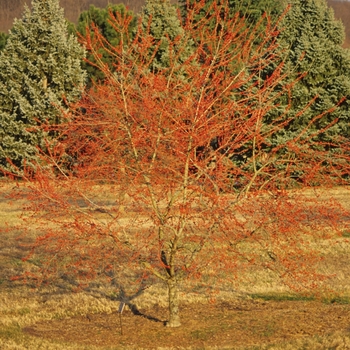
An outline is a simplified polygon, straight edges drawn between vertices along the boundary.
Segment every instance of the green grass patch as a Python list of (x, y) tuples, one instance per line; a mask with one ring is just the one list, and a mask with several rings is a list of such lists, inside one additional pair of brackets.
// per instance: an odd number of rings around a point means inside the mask
[(339, 304), (346, 305), (350, 304), (350, 297), (348, 296), (330, 296), (322, 298), (322, 301), (326, 304)]
[(205, 330), (195, 330), (191, 332), (191, 337), (197, 340), (208, 341), (206, 340), (210, 339), (211, 334), (209, 333)]
[(294, 294), (278, 293), (255, 293), (249, 295), (252, 299), (256, 300), (273, 301), (313, 301), (316, 299), (315, 296)]
[[(274, 301), (314, 301), (318, 299), (317, 297), (310, 295), (287, 294), (283, 293), (256, 293), (254, 294), (250, 294), (250, 297), (255, 300)], [(333, 295), (329, 296), (325, 296), (320, 299), (323, 303), (328, 304), (341, 304), (346, 305), (350, 304), (350, 296), (344, 296)]]
[(25, 307), (26, 308), (21, 308), (17, 310), (17, 314), (21, 316), (23, 316), (31, 313), (31, 310), (29, 308)]
[(348, 230), (346, 230), (342, 232), (342, 237), (346, 238), (350, 238), (350, 231)]
[(17, 324), (10, 324), (12, 325), (0, 326), (0, 339), (10, 340), (10, 339), (14, 341), (19, 340), (23, 337), (23, 335), (21, 327)]

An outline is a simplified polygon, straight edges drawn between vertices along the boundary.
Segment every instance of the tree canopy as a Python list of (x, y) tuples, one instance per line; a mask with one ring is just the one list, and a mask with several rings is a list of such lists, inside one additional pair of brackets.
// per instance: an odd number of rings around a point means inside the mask
[[(279, 56), (276, 27), (269, 22), (262, 36), (258, 26), (253, 33), (241, 16), (231, 17), (229, 6), (215, 7), (198, 23), (197, 16), (202, 9), (201, 4), (194, 5), (178, 36), (167, 38), (170, 47), (181, 51), (186, 42), (180, 39), (188, 35), (197, 40), (190, 57), (179, 66), (176, 56), (169, 55), (169, 61), (159, 69), (150, 69), (153, 60), (158, 63), (157, 49), (163, 52), (160, 45), (154, 47), (154, 39), (148, 35), (153, 19), (149, 19), (147, 28), (140, 21), (136, 37), (129, 33), (129, 25), (132, 17), (128, 14), (112, 17), (112, 22), (123, 40), (113, 46), (106, 42), (97, 27), (87, 31), (84, 44), (96, 58), (96, 62), (106, 78), (102, 84), (96, 84), (65, 116), (66, 123), (52, 126), (54, 131), (60, 130), (60, 142), (54, 144), (50, 153), (42, 153), (35, 172), (26, 173), (25, 192), (18, 186), (19, 196), (27, 196), (32, 219), (40, 233), (28, 258), (36, 257), (36, 270), (28, 272), (24, 277), (47, 283), (54, 280), (71, 281), (75, 288), (92, 287), (108, 282), (115, 295), (139, 295), (146, 288), (160, 283), (166, 286), (169, 309), (168, 327), (180, 327), (180, 290), (184, 293), (196, 289), (208, 294), (216, 287), (231, 291), (251, 267), (280, 278), (295, 291), (314, 287), (324, 276), (316, 269), (320, 256), (312, 246), (317, 240), (333, 237), (350, 224), (341, 219), (350, 213), (334, 200), (320, 201), (319, 196), (333, 186), (348, 185), (349, 163), (349, 148), (341, 145), (338, 153), (332, 155), (312, 138), (303, 137), (318, 119), (311, 120), (309, 125), (289, 137), (288, 142), (276, 144), (266, 154), (265, 145), (286, 127), (285, 113), (278, 105), (281, 96), (288, 96), (291, 105), (295, 81), (286, 78)], [(112, 67), (99, 60), (98, 52), (102, 46), (114, 57)], [(242, 166), (231, 160), (249, 147), (251, 153)], [(266, 66), (275, 68), (264, 80), (256, 80)], [(276, 111), (273, 123), (265, 123), (265, 117)], [(287, 122), (291, 123), (300, 116), (289, 114)], [(68, 156), (75, 156), (75, 164), (67, 164)], [(293, 178), (294, 173), (300, 173), (297, 186)]]
[[(134, 17), (132, 12), (127, 10), (123, 4), (116, 5), (108, 4), (106, 8), (98, 8), (92, 5), (90, 6), (89, 10), (84, 11), (80, 14), (76, 28), (76, 32), (83, 37), (86, 35), (86, 31), (90, 29), (92, 31), (94, 27), (98, 28), (99, 32), (102, 36), (101, 39), (109, 43), (110, 47), (117, 46), (121, 39), (120, 34), (111, 21), (111, 16), (116, 17), (128, 13), (131, 17), (129, 25), (129, 32), (131, 33), (134, 29), (136, 25), (136, 17)], [(113, 62), (113, 56), (106, 50), (99, 46), (98, 56), (91, 53), (87, 53), (87, 62), (82, 65), (87, 72), (89, 80), (87, 85), (91, 86), (92, 82), (99, 82), (105, 78), (102, 72), (96, 66), (98, 60), (108, 65), (112, 70)]]
[(80, 97), (85, 79), (85, 74), (81, 67), (82, 60), (84, 56), (84, 50), (75, 37), (68, 34), (66, 21), (57, 0), (33, 0), (31, 10), (26, 6), (22, 19), (16, 20), (9, 35), (5, 49), (0, 53), (0, 96), (2, 102), (0, 106), (0, 165), (13, 171), (17, 168), (21, 168), (25, 164), (33, 164), (33, 159), (37, 156), (37, 147), (45, 147), (42, 140), (45, 133), (45, 125), (52, 124), (57, 124), (61, 121), (62, 111), (67, 109), (70, 103), (74, 102)]
[[(153, 41), (153, 47), (148, 54), (149, 59), (154, 56), (151, 60), (150, 70), (155, 71), (164, 68), (168, 68), (174, 61), (173, 57), (175, 57), (179, 64), (183, 63), (189, 56), (192, 46), (192, 42), (186, 38), (184, 30), (181, 24), (181, 19), (175, 5), (171, 4), (169, 0), (162, 1), (156, 0), (146, 0), (146, 4), (142, 9), (140, 16), (141, 20), (142, 31), (139, 32), (139, 35), (146, 35), (148, 39)], [(176, 42), (176, 39), (182, 41), (182, 43)], [(177, 45), (173, 45), (175, 41)]]
[(0, 51), (5, 47), (8, 36), (8, 34), (1, 32), (0, 33)]
[[(286, 132), (297, 132), (315, 118), (317, 118), (309, 132), (312, 133), (314, 129), (325, 131), (317, 136), (324, 141), (332, 141), (333, 136), (341, 135), (346, 138), (350, 137), (350, 116), (349, 112), (350, 104), (350, 50), (342, 47), (345, 39), (344, 25), (334, 18), (333, 10), (328, 7), (325, 0), (292, 0), (290, 8), (280, 25), (280, 33), (278, 41), (283, 51), (281, 58), (285, 63), (284, 71), (288, 73), (288, 79), (300, 76), (300, 80), (294, 85), (292, 103), (289, 113), (297, 114), (304, 109), (310, 101), (314, 99), (314, 103), (309, 106), (302, 116), (286, 127)], [(339, 106), (330, 113), (326, 112), (334, 106)], [(326, 127), (331, 123), (335, 123), (331, 128)]]

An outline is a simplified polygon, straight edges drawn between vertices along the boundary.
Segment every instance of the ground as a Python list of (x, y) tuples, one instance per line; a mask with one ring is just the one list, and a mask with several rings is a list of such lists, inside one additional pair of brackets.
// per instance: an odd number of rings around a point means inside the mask
[[(265, 349), (284, 350), (305, 349), (309, 350), (350, 349), (350, 263), (349, 230), (344, 230), (334, 237), (318, 241), (317, 244), (323, 259), (320, 271), (331, 276), (325, 283), (329, 294), (317, 294), (313, 297), (294, 294), (269, 276), (251, 271), (249, 283), (239, 285), (237, 290), (222, 290), (213, 303), (204, 293), (181, 293), (182, 328), (171, 329), (164, 326), (168, 313), (166, 307), (166, 294), (162, 285), (155, 285), (146, 290), (141, 296), (132, 300), (133, 305), (126, 306), (122, 314), (118, 313), (119, 301), (107, 297), (108, 293), (102, 289), (74, 292), (65, 285), (44, 286), (38, 289), (19, 281), (14, 281), (12, 277), (33, 265), (35, 261), (25, 262), (21, 259), (27, 255), (32, 236), (22, 235), (17, 226), (23, 203), (12, 201), (0, 192), (0, 350), (40, 349), (51, 350), (147, 350), (154, 349), (165, 350), (184, 349), (188, 350), (201, 349), (237, 349), (242, 350)], [(350, 207), (350, 192), (342, 188), (333, 193), (346, 207)], [(349, 222), (350, 217), (344, 217), (344, 223)]]
[(60, 320), (41, 322), (25, 328), (25, 332), (37, 337), (46, 338), (62, 342), (75, 343), (84, 345), (115, 346), (119, 349), (123, 346), (146, 349), (165, 348), (185, 348), (204, 349), (214, 347), (221, 349), (243, 346), (250, 346), (289, 341), (313, 335), (323, 336), (339, 331), (350, 332), (350, 305), (318, 301), (267, 301), (259, 299), (251, 299), (205, 305), (201, 304), (182, 306), (182, 327), (174, 329), (165, 328), (163, 324), (166, 311), (159, 307), (154, 307), (148, 311), (141, 310), (137, 316), (127, 309), (121, 315), (117, 312), (110, 314), (97, 314)]

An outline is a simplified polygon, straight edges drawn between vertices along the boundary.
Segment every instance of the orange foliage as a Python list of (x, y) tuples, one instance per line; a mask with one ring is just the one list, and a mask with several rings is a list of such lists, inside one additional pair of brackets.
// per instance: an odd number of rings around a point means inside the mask
[[(228, 18), (227, 8), (215, 9), (212, 17), (194, 24), (195, 7), (185, 23), (184, 37), (169, 46), (184, 45), (170, 51), (170, 66), (153, 72), (148, 68), (155, 48), (153, 39), (139, 29), (135, 39), (128, 37), (128, 15), (110, 19), (125, 40), (113, 48), (97, 33), (86, 38), (86, 47), (98, 56), (98, 48), (103, 47), (115, 57), (114, 72), (101, 62), (101, 67), (107, 78), (103, 85), (94, 86), (68, 117), (68, 123), (58, 126), (61, 141), (48, 142), (49, 154), (43, 154), (35, 176), (29, 179), (31, 210), (35, 213), (32, 218), (41, 223), (43, 234), (36, 241), (32, 252), (42, 257), (38, 277), (40, 281), (74, 276), (76, 283), (82, 285), (105, 277), (118, 290), (126, 279), (139, 291), (159, 278), (169, 286), (170, 326), (179, 325), (177, 288), (180, 281), (210, 276), (209, 283), (218, 287), (244, 277), (244, 271), (251, 266), (272, 270), (294, 289), (311, 287), (322, 278), (313, 267), (318, 261), (317, 253), (312, 249), (313, 240), (339, 232), (346, 226), (344, 209), (335, 202), (322, 202), (318, 196), (320, 189), (343, 184), (346, 180), (349, 150), (339, 150), (333, 156), (304, 136), (305, 129), (292, 140), (274, 147), (268, 154), (264, 151), (272, 138), (290, 122), (283, 114), (271, 124), (264, 123), (265, 114), (278, 107), (277, 101), (282, 94), (288, 96), (291, 86), (283, 83), (282, 62), (264, 82), (257, 78), (263, 69), (277, 62), (276, 27), (269, 24), (263, 34), (247, 29), (243, 20), (238, 17)], [(197, 41), (185, 62), (179, 65), (178, 56), (193, 42), (192, 37)], [(213, 28), (207, 27), (208, 20), (217, 23)], [(244, 154), (251, 155), (240, 162)], [(313, 190), (306, 191), (313, 184)]]

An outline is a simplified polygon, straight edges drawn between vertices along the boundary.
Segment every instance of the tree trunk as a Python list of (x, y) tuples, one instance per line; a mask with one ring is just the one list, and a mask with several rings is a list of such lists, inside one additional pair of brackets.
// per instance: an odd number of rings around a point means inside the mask
[(166, 325), (168, 326), (166, 327), (178, 327), (181, 325), (180, 320), (179, 310), (179, 306), (178, 289), (177, 282), (175, 278), (169, 278), (167, 282), (168, 286), (169, 306), (169, 320)]

